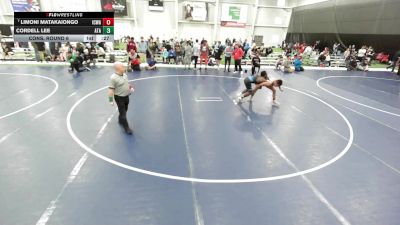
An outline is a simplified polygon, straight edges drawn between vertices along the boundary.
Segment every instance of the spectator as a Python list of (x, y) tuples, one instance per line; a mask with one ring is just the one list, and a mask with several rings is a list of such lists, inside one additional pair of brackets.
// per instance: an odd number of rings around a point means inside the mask
[(150, 50), (147, 50), (146, 53), (147, 64), (149, 64), (144, 68), (147, 70), (156, 70), (156, 61), (154, 60), (154, 56)]
[(128, 55), (128, 70), (132, 70), (132, 67), (131, 66), (133, 61), (136, 59), (137, 55), (137, 54), (134, 49), (131, 49)]
[(255, 76), (256, 70), (257, 67), (258, 69), (257, 73), (259, 73), (260, 70), (261, 60), (259, 56), (259, 52), (257, 51), (256, 51), (254, 56), (253, 57), (251, 63), (252, 61), (252, 66), (251, 70), (253, 76), (254, 74)]
[(228, 72), (230, 72), (230, 67), (232, 54), (234, 50), (234, 49), (231, 44), (229, 39), (226, 39), (230, 42), (229, 43), (225, 49), (224, 53), (225, 57), (225, 65), (224, 72), (226, 72), (226, 69), (228, 63)]
[(272, 47), (269, 47), (265, 48), (265, 55), (266, 57), (271, 54), (273, 53), (273, 48)]
[(147, 49), (146, 52), (146, 62), (147, 62), (153, 58), (153, 55), (151, 51), (149, 50), (151, 49)]
[(224, 50), (224, 47), (222, 45), (220, 41), (219, 40), (215, 46), (214, 51), (214, 55), (216, 62), (217, 68), (218, 70), (220, 66), (221, 56)]
[(4, 46), (3, 43), (0, 43), (0, 60), (5, 60), (6, 56), (5, 58)]
[(351, 55), (352, 54), (356, 54), (356, 52), (355, 45), (350, 45), (349, 47)]
[[(393, 57), (391, 61), (391, 64), (387, 67), (385, 68), (387, 69), (392, 68), (391, 72), (394, 72), (396, 65), (399, 64), (399, 67), (400, 70), (400, 66), (399, 62), (400, 58), (400, 50), (396, 52)], [(399, 74), (399, 70), (398, 72), (397, 74)]]
[(326, 50), (325, 53), (324, 52), (326, 59), (325, 57), (325, 62), (328, 67), (332, 66), (331, 65), (331, 59), (330, 55), (329, 50)]
[(349, 68), (351, 59), (351, 53), (350, 48), (347, 48), (345, 52), (344, 53), (345, 64), (346, 68)]
[(303, 44), (299, 44), (298, 47), (298, 55), (302, 55), (304, 51), (306, 46), (305, 47), (305, 43), (301, 43)]
[(351, 53), (350, 48), (347, 48), (344, 53), (344, 57), (345, 59), (351, 55)]
[(104, 43), (104, 47), (102, 47), (106, 50), (104, 51), (111, 53), (113, 51), (113, 47), (110, 45), (106, 43)]
[(304, 68), (302, 66), (302, 61), (300, 56), (296, 56), (294, 62), (295, 71), (304, 71)]
[(305, 57), (309, 58), (311, 55), (313, 51), (312, 47), (311, 46), (307, 46), (307, 48), (306, 46), (303, 52), (303, 57)]
[(373, 50), (372, 46), (369, 46), (368, 50), (367, 48), (366, 56), (369, 66), (371, 62), (374, 57), (375, 53), (374, 52), (374, 48)]
[(160, 42), (160, 41), (159, 37), (156, 37), (155, 43), (157, 47), (158, 51), (160, 51), (162, 49), (163, 45), (162, 44), (164, 43)]
[(187, 66), (187, 69), (190, 69), (190, 65), (192, 60), (193, 52), (193, 47), (191, 45), (190, 41), (187, 41), (184, 49), (184, 57), (183, 61), (184, 67), (185, 70)]
[[(45, 43), (43, 42), (36, 42), (38, 54), (39, 56), (39, 61), (42, 62), (45, 60)], [(82, 51), (80, 52), (83, 52), (83, 48)]]
[(168, 51), (166, 47), (163, 47), (162, 54), (163, 63), (166, 64), (168, 60), (168, 55), (169, 55)]
[(169, 52), (172, 48), (171, 42), (167, 41), (165, 45), (166, 50)]
[(201, 66), (204, 62), (205, 68), (205, 70), (207, 70), (208, 60), (209, 52), (209, 48), (208, 44), (206, 40), (203, 40), (200, 47), (200, 63), (199, 68), (200, 66), (199, 70), (201, 70)]
[(158, 51), (158, 47), (155, 41), (151, 40), (149, 43), (149, 47), (148, 49), (150, 50), (153, 55), (155, 55)]
[(196, 70), (197, 62), (198, 62), (198, 58), (200, 54), (200, 46), (198, 42), (198, 39), (196, 39), (194, 44), (193, 47), (193, 56), (194, 66), (194, 70)]
[(285, 60), (284, 59), (282, 66), (283, 64), (283, 72), (286, 73), (291, 73), (293, 72), (293, 68), (291, 66), (291, 62), (289, 57), (286, 57)]
[(96, 45), (96, 51), (98, 58), (103, 58), (104, 60), (105, 56), (105, 52), (104, 48), (99, 45)]
[(183, 57), (183, 52), (181, 46), (179, 42), (175, 43), (175, 51), (176, 57), (175, 62), (178, 66), (179, 63), (182, 63)]
[(68, 52), (72, 51), (69, 49), (71, 48), (69, 42), (65, 43), (67, 44), (62, 45), (61, 49), (60, 50), (60, 61), (67, 61), (67, 56)]
[(234, 73), (241, 72), (242, 70), (241, 64), (241, 60), (244, 54), (243, 50), (242, 49), (239, 45), (240, 44), (236, 44), (235, 47), (234, 52), (233, 50), (233, 54), (235, 65), (235, 69)]
[(279, 68), (283, 65), (284, 59), (283, 61), (283, 56), (281, 55), (279, 55), (277, 60), (275, 64), (275, 69), (279, 70), (282, 68)]
[(232, 46), (232, 43), (230, 39), (228, 37), (225, 41), (225, 45), (228, 46)]
[(134, 58), (131, 62), (131, 69), (134, 71), (141, 71), (140, 66), (141, 62), (139, 53), (138, 55), (137, 53), (136, 58)]
[(322, 52), (319, 56), (317, 61), (318, 65), (318, 66), (323, 67), (325, 67), (326, 64), (325, 59), (326, 61), (326, 57)]
[(256, 46), (256, 45), (254, 42), (250, 50), (251, 51), (247, 51), (250, 52), (250, 58), (254, 57), (256, 54), (256, 53), (260, 51), (260, 48)]
[(337, 55), (339, 46), (340, 46), (340, 44), (335, 42), (333, 46), (333, 54), (336, 55)]
[(90, 67), (90, 64), (93, 63), (94, 63), (94, 61), (92, 55), (90, 54), (90, 50), (87, 48), (85, 48), (83, 52), (83, 65), (87, 66), (85, 67)]
[(148, 49), (148, 44), (144, 39), (144, 37), (141, 37), (141, 39), (138, 45), (139, 47), (139, 55), (141, 55), (141, 57), (144, 57), (147, 49)]
[(347, 69), (348, 71), (352, 71), (357, 70), (357, 59), (354, 55), (350, 55), (348, 61), (348, 65)]
[[(325, 56), (321, 58), (321, 59), (324, 59), (320, 61), (323, 63), (323, 67), (324, 66), (328, 65), (329, 66), (331, 65), (331, 61), (329, 49), (328, 47), (325, 47), (323, 51), (322, 51), (320, 55), (321, 55)], [(324, 58), (325, 57), (325, 60)]]
[(366, 46), (362, 46), (359, 50), (357, 54), (357, 57), (359, 61), (362, 61), (365, 56), (367, 51)]
[(250, 44), (246, 41), (248, 40), (246, 39), (243, 44), (243, 51), (244, 49), (243, 59), (245, 59), (245, 55), (246, 57), (250, 48)]
[(360, 63), (360, 70), (364, 71), (368, 71), (369, 67), (369, 62), (367, 57), (366, 56), (364, 57), (363, 58)]
[(0, 49), (2, 50), (0, 52), (2, 52), (2, 58), (5, 60), (10, 57), (11, 50), (10, 46), (5, 43), (1, 43)]
[(78, 42), (77, 44), (76, 42), (76, 51), (81, 52), (79, 53), (83, 53), (84, 47), (84, 45), (83, 44)]
[(328, 64), (329, 67), (331, 63), (330, 61), (330, 57), (329, 50), (326, 46), (324, 50), (324, 51), (320, 53), (320, 54), (317, 61), (319, 66), (324, 67)]
[(171, 62), (171, 59), (173, 59), (175, 64), (176, 62), (176, 54), (174, 49), (172, 48), (171, 48), (168, 53), (168, 64), (172, 63)]
[[(35, 61), (39, 62), (40, 60), (38, 49), (37, 44), (36, 42), (32, 42), (31, 44), (34, 50), (35, 60)], [(4, 44), (2, 45), (4, 54), (6, 53)]]
[(51, 56), (51, 61), (56, 61), (57, 59), (60, 60), (60, 55), (61, 43), (59, 42), (50, 42), (49, 44)]

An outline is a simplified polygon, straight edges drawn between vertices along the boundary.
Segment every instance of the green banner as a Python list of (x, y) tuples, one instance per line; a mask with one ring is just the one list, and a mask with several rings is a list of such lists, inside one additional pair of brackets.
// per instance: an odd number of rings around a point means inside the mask
[(232, 20), (236, 21), (240, 20), (240, 9), (241, 11), (240, 7), (234, 6), (229, 6), (229, 15), (232, 19)]

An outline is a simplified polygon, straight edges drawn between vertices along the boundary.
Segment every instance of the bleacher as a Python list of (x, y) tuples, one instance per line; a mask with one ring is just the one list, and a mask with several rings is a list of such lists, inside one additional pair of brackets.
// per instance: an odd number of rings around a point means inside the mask
[(9, 52), (8, 58), (12, 60), (25, 61), (31, 61), (35, 60), (35, 54), (33, 50), (34, 49), (26, 48), (12, 48), (12, 50), (13, 51)]
[(128, 56), (126, 52), (127, 51), (121, 50), (116, 50), (111, 53), (107, 51), (104, 58), (99, 57), (97, 60), (97, 62), (109, 62), (116, 61), (127, 62), (128, 60)]
[[(27, 48), (13, 48), (11, 53), (10, 53), (8, 58), (9, 60), (24, 61), (34, 61), (35, 57), (34, 50)], [(115, 61), (127, 62), (128, 56), (125, 50), (115, 50), (112, 52), (107, 52), (104, 57), (99, 57), (96, 62), (102, 62), (107, 63)], [(260, 57), (262, 66), (271, 66), (275, 65), (279, 55), (282, 53), (279, 52), (275, 52), (265, 57)], [(331, 55), (331, 67), (345, 67), (345, 61), (343, 56), (339, 56)], [(313, 54), (309, 57), (303, 57), (303, 65), (308, 66), (318, 66), (318, 55)], [(158, 63), (162, 63), (162, 54), (160, 53), (155, 54), (155, 59)], [(251, 59), (246, 59), (241, 61), (243, 65), (251, 65)]]
[[(261, 61), (261, 65), (266, 66), (274, 66), (278, 58), (281, 53), (277, 52), (271, 54), (266, 57), (260, 57)], [(331, 55), (331, 67), (345, 67), (345, 61), (343, 57), (344, 56), (339, 56)], [(318, 63), (318, 55), (313, 54), (309, 57), (304, 57), (303, 60), (303, 65), (308, 66), (319, 66)], [(249, 59), (242, 60), (243, 65), (249, 65), (251, 64), (251, 60)]]

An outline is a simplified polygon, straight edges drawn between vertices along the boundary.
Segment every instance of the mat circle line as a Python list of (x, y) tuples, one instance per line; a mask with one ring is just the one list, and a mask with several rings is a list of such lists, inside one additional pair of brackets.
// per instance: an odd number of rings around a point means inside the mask
[(5, 74), (5, 75), (20, 76), (25, 76), (38, 77), (44, 79), (50, 80), (55, 86), (51, 93), (46, 96), (43, 98), (29, 105), (12, 112), (4, 115), (0, 116), (0, 120), (16, 114), (29, 109), (37, 105), (51, 97), (57, 91), (59, 86), (58, 83), (58, 82), (51, 78), (45, 76), (32, 74), (18, 74), (4, 73), (0, 73), (0, 75)]
[(316, 82), (318, 87), (319, 88), (324, 91), (339, 98), (358, 105), (374, 110), (391, 115), (398, 117), (400, 117), (400, 114), (399, 114), (381, 109), (368, 105), (361, 103), (351, 99), (346, 98), (331, 91), (321, 86), (320, 81), (327, 79), (336, 78), (359, 78), (370, 79), (383, 80), (400, 81), (400, 80), (394, 79), (383, 78), (375, 77), (355, 76), (329, 76), (318, 79)]
[[(202, 183), (225, 184), (250, 183), (270, 181), (285, 179), (303, 175), (319, 170), (332, 164), (345, 155), (349, 150), (352, 145), (354, 137), (353, 127), (347, 118), (337, 109), (333, 106), (317, 97), (293, 88), (284, 86), (285, 88), (295, 92), (297, 92), (312, 98), (324, 104), (336, 112), (345, 122), (349, 131), (349, 135), (348, 142), (343, 150), (337, 155), (328, 161), (312, 168), (292, 173), (282, 175), (256, 178), (238, 179), (210, 179), (178, 176), (151, 171), (131, 166), (109, 158), (93, 150), (79, 139), (74, 132), (71, 125), (71, 118), (72, 114), (78, 105), (79, 105), (87, 98), (103, 90), (107, 89), (107, 85), (89, 93), (77, 101), (71, 108), (68, 113), (66, 120), (67, 128), (70, 135), (77, 144), (89, 153), (103, 160), (116, 166), (140, 173), (152, 176), (181, 181)], [(160, 78), (183, 77), (200, 77), (197, 75), (169, 75), (167, 76), (158, 76), (139, 78), (131, 80), (129, 82)], [(223, 78), (239, 80), (243, 78), (212, 75), (201, 75), (201, 77), (206, 77)]]

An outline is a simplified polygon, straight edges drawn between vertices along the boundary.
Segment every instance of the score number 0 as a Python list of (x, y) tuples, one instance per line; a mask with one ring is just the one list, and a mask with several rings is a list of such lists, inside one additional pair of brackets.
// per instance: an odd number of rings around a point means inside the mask
[(113, 26), (114, 24), (114, 19), (112, 18), (103, 18), (103, 26)]

